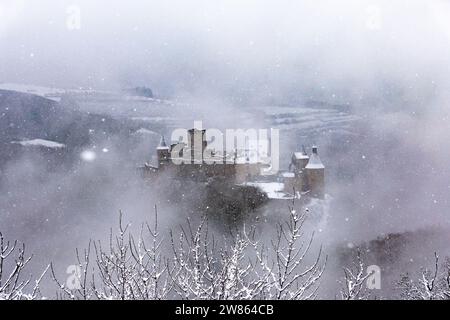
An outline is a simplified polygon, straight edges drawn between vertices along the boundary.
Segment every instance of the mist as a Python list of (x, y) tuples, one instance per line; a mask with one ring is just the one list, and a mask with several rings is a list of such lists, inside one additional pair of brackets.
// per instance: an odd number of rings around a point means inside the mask
[[(282, 131), (283, 163), (302, 145), (320, 144), (322, 159), (329, 169), (327, 191), (331, 198), (317, 242), (325, 245), (331, 258), (330, 278), (340, 273), (338, 248), (367, 242), (389, 234), (439, 229), (425, 247), (421, 241), (408, 243), (390, 274), (394, 279), (410, 258), (418, 262), (411, 269), (427, 263), (434, 250), (448, 255), (450, 168), (450, 95), (450, 1), (439, 0), (389, 1), (378, 0), (312, 1), (237, 1), (176, 0), (162, 1), (52, 1), (0, 0), (0, 83), (20, 83), (67, 89), (88, 88), (111, 91), (143, 85), (151, 87), (156, 97), (180, 103), (172, 112), (186, 128), (196, 120), (203, 120), (206, 126), (219, 128), (264, 127), (267, 123), (257, 106), (287, 106), (299, 108), (312, 101), (320, 101), (332, 106), (345, 106), (350, 114), (358, 119), (349, 129), (352, 134), (343, 138), (324, 131), (310, 133), (302, 140), (286, 129)], [(38, 155), (29, 154), (4, 165), (0, 172), (0, 221), (10, 237), (33, 243), (32, 249), (45, 258), (37, 262), (41, 267), (48, 260), (59, 260), (63, 266), (69, 263), (71, 250), (91, 238), (106, 238), (110, 229), (117, 221), (118, 210), (123, 210), (126, 217), (138, 225), (150, 217), (157, 203), (167, 229), (180, 223), (188, 214), (155, 191), (155, 187), (144, 186), (134, 171), (136, 165), (150, 159), (158, 139), (142, 140), (130, 150), (114, 149), (114, 144), (123, 145), (129, 142), (121, 136), (109, 138), (110, 151), (92, 163), (76, 162), (68, 171), (49, 172)], [(125, 116), (115, 110), (94, 110), (82, 105), (82, 111), (103, 113), (120, 119)], [(79, 10), (79, 27), (69, 25), (74, 11)], [(171, 128), (165, 127), (156, 133), (169, 135)], [(273, 208), (262, 208), (266, 217)], [(336, 282), (324, 287), (335, 290)], [(274, 221), (283, 209), (274, 213)], [(66, 243), (60, 240), (65, 237), (71, 240)]]
[[(38, 83), (55, 86), (107, 88), (139, 83), (148, 83), (161, 95), (180, 96), (187, 94), (213, 94), (250, 100), (308, 96), (344, 102), (371, 101), (376, 97), (382, 101), (393, 99), (400, 94), (408, 96), (411, 103), (427, 98), (448, 81), (449, 26), (450, 4), (446, 1), (345, 1), (337, 5), (331, 1), (214, 1), (144, 1), (128, 1), (126, 5), (119, 1), (43, 1), (38, 4), (30, 1), (3, 1), (0, 12), (3, 18), (0, 27), (1, 60), (10, 62), (2, 65), (0, 81)], [(80, 9), (80, 29), (71, 29), (66, 25), (73, 6)]]

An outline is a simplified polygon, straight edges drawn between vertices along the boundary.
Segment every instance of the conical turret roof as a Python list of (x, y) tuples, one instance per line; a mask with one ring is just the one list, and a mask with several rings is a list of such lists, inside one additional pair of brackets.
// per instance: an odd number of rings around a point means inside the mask
[(164, 136), (161, 136), (161, 139), (159, 144), (157, 148), (158, 149), (169, 149), (169, 148), (166, 143), (165, 140)]
[(308, 162), (308, 163), (305, 168), (308, 169), (323, 169), (325, 168), (319, 157), (318, 152), (318, 148), (315, 146), (313, 146), (312, 151), (312, 153)]

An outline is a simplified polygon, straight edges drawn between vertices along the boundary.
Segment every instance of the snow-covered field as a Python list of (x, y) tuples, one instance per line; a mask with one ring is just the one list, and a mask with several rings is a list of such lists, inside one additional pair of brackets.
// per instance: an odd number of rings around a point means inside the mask
[(14, 141), (10, 143), (19, 144), (26, 147), (30, 146), (35, 147), (35, 146), (39, 147), (43, 147), (53, 149), (64, 148), (65, 146), (66, 145), (57, 142), (48, 140), (40, 139), (31, 139), (33, 140)]
[(66, 92), (66, 90), (58, 88), (47, 87), (34, 85), (23, 84), (13, 83), (0, 83), (0, 89), (4, 90), (8, 90), (37, 95), (43, 97), (57, 101), (60, 101), (60, 96)]
[[(0, 83), (0, 89), (9, 90), (33, 94), (57, 101), (61, 101), (61, 96), (67, 93), (72, 94), (76, 101), (79, 97), (78, 103), (82, 110), (109, 114), (115, 116), (124, 116), (134, 121), (160, 125), (170, 128), (183, 127), (196, 120), (202, 120), (206, 123), (210, 122), (210, 118), (218, 116), (218, 114), (207, 114), (197, 113), (198, 105), (174, 101), (136, 97), (125, 97), (115, 92), (95, 90), (91, 88), (84, 88), (70, 89), (23, 84), (9, 83)], [(271, 105), (245, 108), (237, 110), (236, 108), (232, 108), (233, 117), (240, 120), (234, 124), (243, 127), (254, 124), (249, 119), (255, 116), (264, 119), (264, 125), (282, 130), (290, 131), (294, 130), (298, 134), (302, 135), (326, 133), (344, 134), (352, 134), (352, 123), (359, 120), (359, 117), (348, 112), (345, 106), (325, 106), (321, 104), (314, 108), (314, 103), (308, 103), (306, 107), (300, 104), (291, 106), (277, 106)], [(106, 101), (95, 98), (99, 95), (112, 97)], [(214, 120), (220, 122), (220, 118)]]

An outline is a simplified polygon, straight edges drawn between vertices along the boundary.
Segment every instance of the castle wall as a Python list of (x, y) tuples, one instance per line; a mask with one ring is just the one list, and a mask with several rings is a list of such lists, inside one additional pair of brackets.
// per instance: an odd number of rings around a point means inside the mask
[(236, 169), (232, 164), (218, 163), (213, 163), (215, 164), (210, 164), (204, 165), (204, 169), (206, 173), (207, 177), (221, 176), (224, 177), (230, 178), (234, 177), (236, 173)]
[(235, 168), (235, 177), (236, 183), (243, 183), (249, 180), (249, 178), (260, 175), (261, 169), (261, 164), (257, 163), (240, 163), (236, 164), (232, 164)]
[[(236, 184), (242, 184), (261, 176), (262, 168), (267, 168), (267, 164), (249, 162), (247, 158), (238, 158), (235, 152), (234, 158), (232, 163), (210, 163), (208, 158), (204, 158), (204, 153), (207, 146), (205, 139), (205, 130), (189, 129), (188, 145), (184, 144), (179, 148), (181, 143), (173, 144), (169, 147), (166, 146), (163, 136), (159, 147), (157, 148), (158, 168), (149, 167), (143, 168), (143, 174), (149, 177), (154, 177), (158, 171), (169, 171), (181, 178), (187, 178), (191, 180), (204, 181), (212, 177), (223, 177), (229, 179), (233, 179)], [(295, 152), (292, 156), (291, 164), (289, 168), (290, 172), (285, 172), (282, 177), (285, 185), (284, 190), (287, 193), (309, 191), (309, 196), (314, 197), (323, 198), (325, 193), (325, 176), (324, 167), (318, 155), (317, 147), (312, 147), (312, 153), (310, 157), (303, 148), (303, 152)], [(180, 158), (171, 159), (171, 154), (175, 147), (180, 150)], [(179, 165), (175, 164), (172, 160), (178, 160)], [(217, 156), (211, 153), (211, 159)], [(183, 154), (189, 158), (183, 160)], [(222, 159), (225, 161), (226, 154)]]
[(170, 161), (170, 153), (169, 148), (158, 148), (157, 151), (158, 166), (160, 167), (165, 165), (169, 163)]
[(304, 158), (299, 159), (295, 158), (294, 157), (293, 162), (295, 170), (295, 171), (299, 171), (297, 172), (303, 171), (307, 164), (308, 164), (309, 158), (306, 157)]
[(191, 161), (196, 161), (203, 162), (203, 158), (204, 152), (207, 146), (206, 138), (205, 133), (206, 135), (206, 130), (202, 130), (192, 129), (188, 131), (189, 135), (189, 147), (191, 151)]
[(284, 185), (284, 192), (294, 195), (294, 189), (296, 193), (299, 190), (297, 186), (297, 179), (294, 172), (287, 172), (282, 174)]
[(307, 180), (305, 171), (298, 171), (296, 172), (295, 173), (295, 177), (294, 186), (297, 191), (302, 192), (307, 191), (308, 189), (308, 182)]
[(306, 175), (307, 179), (308, 187), (311, 196), (323, 199), (324, 198), (325, 190), (325, 174), (324, 169), (306, 169)]

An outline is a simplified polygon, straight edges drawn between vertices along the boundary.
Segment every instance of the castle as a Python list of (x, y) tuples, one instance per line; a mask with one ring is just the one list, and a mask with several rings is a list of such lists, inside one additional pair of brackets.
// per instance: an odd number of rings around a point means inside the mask
[(175, 178), (199, 181), (208, 181), (208, 179), (223, 178), (237, 185), (248, 185), (258, 187), (272, 199), (293, 199), (305, 195), (317, 198), (324, 198), (325, 192), (325, 168), (319, 157), (317, 146), (312, 146), (312, 152), (309, 156), (303, 147), (302, 152), (294, 152), (289, 166), (289, 170), (279, 173), (275, 176), (262, 176), (261, 171), (270, 167), (269, 163), (261, 161), (251, 161), (249, 156), (250, 150), (233, 150), (232, 154), (226, 153), (220, 154), (208, 148), (208, 143), (206, 139), (206, 130), (192, 129), (188, 131), (187, 143), (179, 142), (168, 145), (163, 136), (156, 150), (157, 158), (157, 166), (147, 163), (139, 169), (145, 178), (151, 179), (163, 172), (170, 172)]

